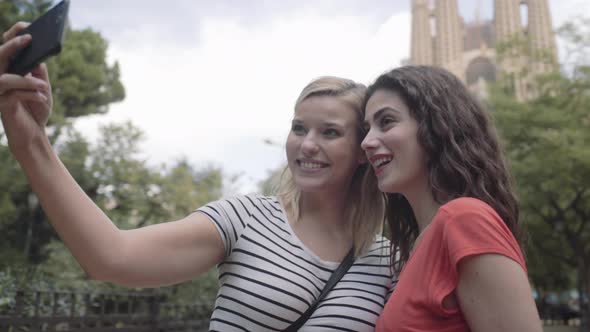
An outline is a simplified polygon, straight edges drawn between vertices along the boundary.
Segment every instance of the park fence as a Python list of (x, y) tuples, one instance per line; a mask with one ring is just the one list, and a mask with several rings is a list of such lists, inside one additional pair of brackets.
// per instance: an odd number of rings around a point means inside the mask
[(170, 332), (199, 331), (206, 330), (212, 307), (212, 303), (197, 303), (189, 305), (184, 305), (167, 302), (166, 294), (150, 293), (107, 293), (35, 290), (31, 291), (18, 290), (15, 294), (13, 302), (0, 307), (0, 332), (40, 331), (111, 332)]
[[(118, 293), (40, 290), (18, 290), (10, 303), (0, 303), (0, 332), (43, 332), (47, 331), (82, 332), (189, 332), (206, 331), (213, 304), (208, 302), (198, 302), (188, 305), (169, 302), (165, 293), (141, 292)], [(580, 316), (564, 315), (562, 311), (541, 307), (539, 311), (545, 327), (580, 327)]]

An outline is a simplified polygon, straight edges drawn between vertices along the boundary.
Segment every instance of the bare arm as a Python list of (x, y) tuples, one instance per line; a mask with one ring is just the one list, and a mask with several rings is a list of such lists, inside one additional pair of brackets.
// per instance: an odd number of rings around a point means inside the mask
[(179, 221), (164, 223), (133, 230), (121, 231), (111, 221), (83, 191), (74, 180), (46, 142), (44, 152), (33, 153), (30, 158), (19, 160), (45, 212), (61, 238), (80, 264), (90, 277), (97, 279), (135, 287), (154, 287), (181, 282), (197, 276), (221, 261), (224, 251), (222, 240), (215, 226), (204, 214), (195, 213)]
[(472, 331), (477, 332), (497, 331), (516, 332), (542, 332), (541, 322), (533, 299), (529, 283), (526, 274), (520, 265), (514, 261), (504, 256), (496, 254), (485, 254), (464, 258), (459, 264), (459, 282), (457, 290), (457, 296), (462, 311)]
[(5, 42), (0, 48), (0, 113), (10, 148), (26, 175), (44, 210), (58, 234), (90, 277), (130, 286), (158, 286), (185, 281), (207, 270), (222, 259), (224, 250), (221, 238), (212, 222), (204, 215), (196, 213), (181, 220), (128, 231), (120, 231), (91, 199), (81, 189), (54, 152), (45, 133), (45, 128), (52, 106), (51, 90), (45, 65), (37, 67), (32, 74), (24, 77), (4, 73), (11, 55), (19, 48), (26, 46), (31, 37), (15, 37), (16, 33), (26, 27), (26, 23), (18, 23), (3, 35)]

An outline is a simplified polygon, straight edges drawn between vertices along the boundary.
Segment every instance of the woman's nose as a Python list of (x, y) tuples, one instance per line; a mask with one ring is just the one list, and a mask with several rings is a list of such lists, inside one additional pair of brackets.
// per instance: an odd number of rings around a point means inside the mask
[(306, 156), (312, 156), (316, 154), (319, 150), (319, 146), (315, 140), (313, 136), (308, 134), (303, 140), (301, 147), (302, 153)]
[(377, 139), (371, 130), (369, 130), (369, 131), (361, 143), (361, 148), (366, 151), (371, 150), (376, 148), (378, 144), (378, 140)]

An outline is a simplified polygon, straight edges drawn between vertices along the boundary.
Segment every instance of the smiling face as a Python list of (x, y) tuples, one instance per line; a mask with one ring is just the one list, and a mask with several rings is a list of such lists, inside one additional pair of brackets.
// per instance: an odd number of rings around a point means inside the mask
[(378, 179), (379, 189), (384, 192), (405, 194), (410, 190), (414, 191), (417, 186), (423, 186), (427, 179), (426, 160), (423, 150), (418, 141), (418, 123), (411, 115), (408, 107), (399, 94), (386, 89), (380, 89), (375, 92), (367, 102), (365, 116), (365, 126), (368, 132), (361, 145), (365, 152), (373, 168)]
[(286, 149), (288, 164), (296, 186), (303, 192), (326, 190), (346, 190), (357, 167), (364, 159), (362, 151), (359, 147), (358, 118), (355, 110), (346, 102), (338, 97), (330, 96), (312, 96), (300, 102), (296, 108), (291, 130), (287, 138)]

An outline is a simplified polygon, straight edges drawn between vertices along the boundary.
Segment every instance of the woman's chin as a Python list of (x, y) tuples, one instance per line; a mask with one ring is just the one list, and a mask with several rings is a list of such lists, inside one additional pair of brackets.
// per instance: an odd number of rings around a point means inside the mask
[(298, 189), (302, 192), (317, 192), (322, 190), (325, 186), (317, 181), (304, 180), (302, 181), (296, 181), (295, 184)]
[(388, 193), (398, 193), (400, 188), (396, 184), (391, 181), (387, 181), (384, 179), (378, 181), (378, 187), (381, 192)]

